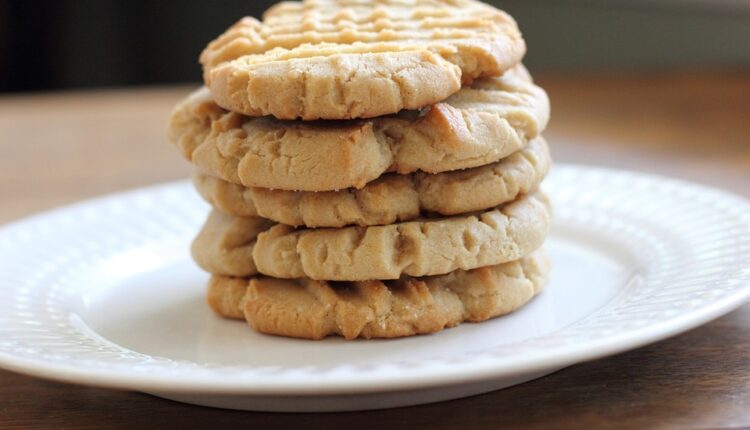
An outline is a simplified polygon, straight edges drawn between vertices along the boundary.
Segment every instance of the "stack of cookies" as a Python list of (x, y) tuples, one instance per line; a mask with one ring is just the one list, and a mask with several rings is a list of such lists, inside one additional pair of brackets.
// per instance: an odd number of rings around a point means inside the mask
[(209, 44), (201, 54), (205, 86), (178, 104), (171, 119), (170, 138), (197, 168), (194, 179), (197, 190), (214, 208), (191, 248), (195, 261), (212, 275), (208, 289), (208, 303), (221, 316), (246, 320), (257, 332), (315, 340), (336, 334), (347, 338), (388, 338), (435, 332), (467, 321), (478, 322), (516, 310), (538, 293), (547, 280), (550, 265), (541, 247), (549, 229), (550, 213), (546, 197), (537, 190), (552, 161), (542, 134), (549, 117), (549, 100), (520, 63), (526, 47), (514, 20), (503, 12), (475, 0), (307, 0), (278, 3), (265, 13), (262, 21), (245, 17)]

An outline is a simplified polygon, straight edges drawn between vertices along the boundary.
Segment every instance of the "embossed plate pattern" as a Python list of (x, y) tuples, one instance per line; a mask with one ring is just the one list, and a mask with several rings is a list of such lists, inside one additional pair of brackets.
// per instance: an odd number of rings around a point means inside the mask
[(208, 210), (186, 182), (167, 184), (96, 199), (21, 220), (0, 229), (0, 367), (52, 379), (108, 387), (140, 390), (189, 402), (230, 408), (276, 410), (330, 410), (363, 409), (414, 404), (470, 395), (518, 383), (575, 363), (627, 350), (688, 330), (741, 306), (750, 296), (750, 203), (728, 193), (681, 181), (621, 171), (577, 166), (557, 166), (544, 186), (553, 197), (555, 220), (548, 247), (555, 265), (550, 286), (524, 309), (512, 315), (481, 324), (469, 324), (434, 335), (391, 341), (344, 342), (338, 339), (310, 342), (258, 335), (237, 322), (221, 320), (211, 314), (201, 300), (206, 276), (192, 266), (186, 249)]

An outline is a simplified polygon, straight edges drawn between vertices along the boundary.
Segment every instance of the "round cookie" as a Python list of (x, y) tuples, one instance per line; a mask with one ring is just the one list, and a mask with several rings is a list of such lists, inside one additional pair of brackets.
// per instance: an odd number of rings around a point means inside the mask
[(257, 331), (268, 334), (309, 339), (321, 339), (329, 335), (338, 335), (347, 339), (362, 338), (391, 338), (436, 332), (465, 322), (478, 322), (509, 313), (521, 307), (538, 294), (547, 282), (550, 269), (549, 259), (543, 250), (539, 250), (516, 261), (464, 271), (460, 269), (444, 275), (419, 278), (403, 278), (391, 281), (367, 281), (336, 283), (306, 279), (285, 280), (265, 277), (241, 278), (212, 276), (208, 290), (208, 303), (219, 315), (229, 318), (244, 319)]
[(240, 20), (207, 46), (200, 57), (204, 70), (204, 81), (219, 104), (229, 110), (254, 116), (271, 115), (283, 119), (347, 119), (373, 117), (426, 106), (447, 97), (459, 89), (461, 82), (468, 83), (479, 77), (498, 76), (519, 62), (525, 53), (525, 43), (514, 20), (504, 12), (475, 0), (415, 0), (374, 4), (369, 2), (353, 3), (346, 0), (306, 0), (302, 2), (284, 2), (268, 9), (262, 22), (248, 17)]
[(226, 109), (251, 116), (271, 115), (280, 119), (324, 120), (366, 118), (395, 113), (403, 109), (417, 109), (439, 102), (459, 90), (461, 86), (460, 69), (431, 51), (420, 49), (405, 49), (393, 44), (385, 44), (372, 48), (360, 44), (346, 45), (321, 44), (310, 46), (302, 46), (289, 50), (277, 48), (259, 55), (244, 56), (211, 69), (206, 83), (216, 103)]
[(317, 280), (351, 281), (377, 279), (397, 279), (404, 275), (413, 276), (427, 276), (447, 273), (459, 269), (466, 270), (516, 260), (540, 247), (549, 229), (550, 215), (547, 201), (540, 193), (522, 197), (512, 203), (476, 214), (406, 222), (382, 226), (352, 227), (333, 229), (298, 229), (281, 223), (259, 234), (253, 252), (253, 261), (259, 273), (278, 278), (296, 278), (307, 277)]
[(397, 115), (357, 121), (302, 122), (277, 120), (267, 117), (253, 118), (226, 111), (215, 104), (205, 90), (199, 90), (178, 105), (172, 115), (169, 130), (170, 140), (180, 148), (184, 156), (205, 173), (243, 186), (296, 191), (326, 191), (363, 187), (386, 172), (392, 171), (404, 174), (419, 171), (434, 173), (477, 167), (498, 161), (523, 148), (529, 140), (538, 137), (546, 126), (549, 116), (549, 101), (544, 91), (533, 84), (525, 69), (521, 65), (500, 77), (477, 80), (448, 99), (421, 112), (405, 111)]
[(286, 225), (314, 227), (342, 227), (348, 225), (383, 225), (415, 219), (425, 212), (432, 212), (444, 215), (452, 215), (483, 210), (514, 200), (518, 195), (529, 193), (537, 188), (548, 171), (551, 161), (548, 147), (542, 138), (536, 138), (525, 148), (496, 163), (470, 169), (434, 174), (417, 173), (408, 175), (388, 174), (382, 176), (359, 190), (353, 189), (322, 192), (299, 192), (258, 188), (248, 188), (200, 173), (194, 175), (195, 186), (204, 199), (221, 211), (239, 216), (260, 216)]
[(218, 211), (212, 211), (200, 232), (191, 244), (191, 254), (195, 262), (203, 269), (210, 273), (238, 276), (248, 276), (258, 273), (251, 256), (258, 234), (271, 228), (275, 223), (264, 218), (252, 217), (234, 217)]
[(257, 273), (286, 279), (307, 277), (318, 280), (336, 280), (349, 281), (379, 279), (398, 279), (401, 275), (422, 276), (442, 274), (459, 269), (466, 270), (515, 260), (526, 255), (541, 245), (549, 229), (550, 213), (547, 201), (543, 194), (536, 193), (499, 207), (475, 214), (433, 219), (425, 219), (381, 226), (312, 229), (297, 229), (280, 223), (264, 231), (255, 224), (243, 230), (242, 224), (252, 224), (254, 217), (234, 217), (213, 211), (192, 247), (203, 252), (194, 256), (199, 265), (211, 273), (232, 276), (248, 276)]

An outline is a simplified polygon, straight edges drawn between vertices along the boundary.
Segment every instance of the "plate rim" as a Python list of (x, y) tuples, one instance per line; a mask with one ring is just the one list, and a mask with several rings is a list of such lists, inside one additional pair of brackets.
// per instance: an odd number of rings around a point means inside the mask
[(270, 383), (264, 381), (251, 384), (243, 379), (217, 381), (210, 378), (187, 380), (178, 377), (136, 374), (110, 374), (104, 369), (83, 369), (77, 366), (70, 366), (30, 359), (19, 358), (0, 350), (0, 368), (50, 380), (103, 388), (158, 392), (245, 395), (334, 395), (400, 391), (440, 387), (519, 375), (552, 369), (561, 369), (572, 365), (595, 360), (648, 345), (691, 330), (722, 316), (744, 305), (750, 296), (750, 292), (743, 291), (722, 300), (696, 317), (694, 312), (688, 315), (689, 322), (674, 322), (669, 326), (645, 335), (649, 330), (639, 329), (613, 339), (596, 342), (594, 346), (587, 344), (587, 349), (571, 347), (549, 359), (536, 359), (525, 365), (510, 366), (506, 364), (500, 368), (486, 366), (476, 369), (463, 369), (447, 374), (440, 374), (438, 378), (434, 374), (416, 375), (406, 380), (388, 379), (382, 380), (375, 386), (358, 381), (342, 381), (328, 382), (324, 385), (294, 382)]
[[(584, 347), (569, 345), (555, 347), (555, 354), (543, 355), (538, 354), (522, 362), (518, 360), (494, 365), (485, 358), (479, 362), (469, 362), (436, 375), (432, 372), (417, 373), (407, 378), (378, 376), (366, 383), (360, 379), (324, 381), (311, 380), (273, 381), (271, 377), (260, 381), (252, 381), (236, 375), (220, 380), (214, 375), (158, 375), (128, 372), (113, 373), (106, 368), (85, 368), (75, 364), (68, 365), (19, 356), (0, 349), (0, 368), (24, 374), (62, 382), (109, 388), (161, 392), (242, 395), (277, 395), (282, 396), (323, 394), (328, 395), (385, 392), (430, 388), (482, 381), (565, 367), (578, 363), (597, 359), (647, 345), (690, 330), (737, 309), (750, 301), (750, 282), (737, 290), (711, 302), (709, 306), (694, 309), (653, 326), (633, 328), (614, 337), (599, 339), (586, 343)], [(110, 200), (117, 200), (143, 193), (152, 193), (165, 189), (184, 186), (190, 180), (178, 180), (107, 194), (27, 216), (0, 226), (0, 237), (35, 221), (67, 212), (104, 204)], [(685, 180), (634, 171), (576, 164), (558, 163), (555, 170), (596, 171), (606, 174), (626, 174), (657, 182), (665, 181), (740, 201), (750, 208), (750, 200), (728, 191)]]

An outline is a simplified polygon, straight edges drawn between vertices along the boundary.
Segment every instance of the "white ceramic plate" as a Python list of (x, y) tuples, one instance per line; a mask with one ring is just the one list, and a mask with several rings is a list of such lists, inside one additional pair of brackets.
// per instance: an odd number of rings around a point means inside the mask
[(688, 330), (741, 306), (750, 296), (750, 203), (728, 193), (669, 179), (612, 170), (568, 166), (558, 167), (544, 184), (555, 205), (555, 223), (547, 245), (554, 262), (551, 285), (526, 307), (511, 315), (480, 324), (467, 324), (432, 335), (393, 340), (347, 341), (333, 338), (317, 342), (257, 335), (242, 323), (217, 318), (203, 302), (206, 277), (190, 260), (187, 247), (209, 210), (185, 181), (105, 197), (35, 216), (0, 229), (0, 366), (39, 377), (105, 387), (139, 390), (184, 402), (239, 409), (290, 411), (322, 411), (382, 408), (432, 402), (486, 392), (535, 378), (572, 364), (631, 349)]

